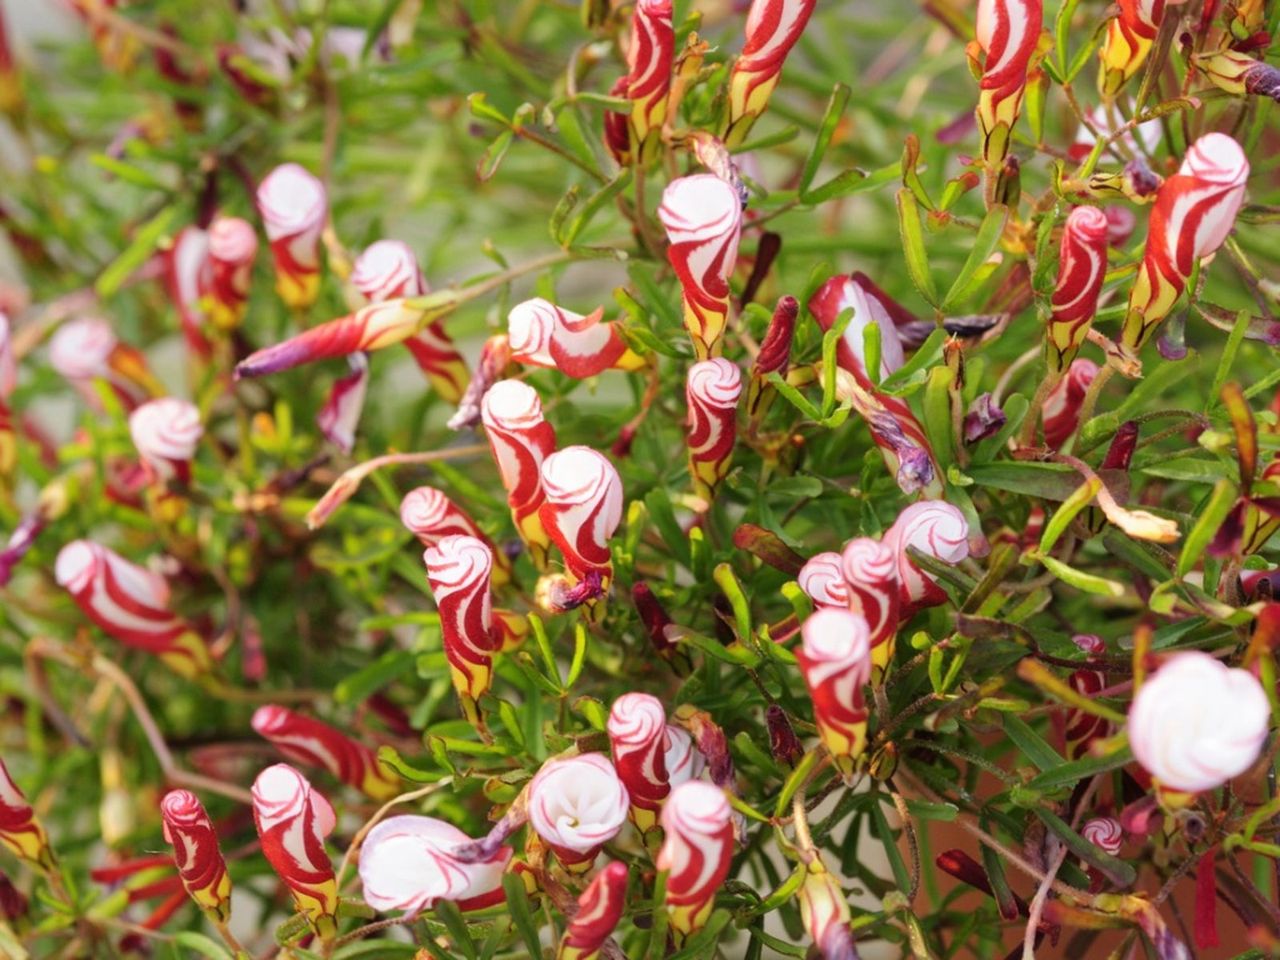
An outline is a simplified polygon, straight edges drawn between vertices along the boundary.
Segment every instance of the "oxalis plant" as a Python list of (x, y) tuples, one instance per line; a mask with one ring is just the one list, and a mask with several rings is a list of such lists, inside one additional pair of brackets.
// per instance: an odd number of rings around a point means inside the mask
[(1280, 6), (1255, 0), (954, 2), (397, 0), (73, 0), (65, 9), (8, 2), (25, 24), (62, 23), (54, 42), (0, 29), (0, 224), (7, 246), (0, 321), (0, 678), (6, 705), (0, 767), (0, 956), (27, 957), (414, 958), (1258, 958), (1280, 955), (1280, 803), (1275, 772), (1276, 532), (1280, 525), (1277, 69), (1267, 62)]

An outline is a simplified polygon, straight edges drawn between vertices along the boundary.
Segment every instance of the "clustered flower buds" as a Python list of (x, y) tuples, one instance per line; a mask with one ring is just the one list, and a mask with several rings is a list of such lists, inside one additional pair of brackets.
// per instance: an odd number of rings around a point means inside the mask
[(259, 185), (256, 200), (275, 263), (277, 292), (288, 307), (300, 310), (314, 303), (319, 291), (320, 272), (319, 249), (320, 237), (328, 218), (328, 200), (324, 184), (298, 164), (286, 163), (274, 169)]
[(338, 896), (336, 877), (323, 842), (336, 826), (335, 813), (328, 800), (313, 789), (305, 777), (286, 764), (277, 764), (263, 770), (255, 780), (252, 790), (253, 814), (264, 857), (292, 893), (296, 906), (323, 939), (335, 934)]
[(290, 760), (323, 768), (341, 781), (378, 800), (385, 800), (399, 792), (398, 782), (388, 768), (379, 762), (374, 752), (333, 727), (280, 706), (266, 705), (255, 711), (252, 720), (253, 730), (269, 741)]
[(799, 586), (817, 607), (847, 608), (849, 604), (849, 587), (842, 569), (841, 554), (833, 551), (825, 551), (814, 555), (808, 560), (797, 575), (796, 579)]
[(496, 549), (491, 541), (479, 528), (468, 514), (440, 490), (427, 486), (420, 486), (408, 492), (402, 499), (400, 506), (401, 523), (426, 547), (436, 546), (444, 537), (455, 535), (469, 536), (482, 541), (493, 553), (495, 565), (492, 576), (493, 586), (499, 586), (510, 580), (510, 561), (506, 554)]
[(646, 159), (647, 144), (654, 142), (666, 118), (668, 92), (670, 85), (674, 47), (672, 0), (637, 0), (632, 17), (630, 41), (627, 52), (629, 71), (625, 79), (626, 96), (632, 101), (630, 117), (630, 147), (639, 159)]
[(840, 556), (840, 567), (847, 599), (845, 604), (853, 613), (861, 615), (868, 626), (873, 678), (877, 680), (884, 675), (893, 657), (898, 626), (901, 618), (899, 587), (899, 557), (896, 548), (888, 542), (878, 542), (868, 538), (856, 538), (846, 544)]
[(918, 568), (907, 550), (912, 549), (949, 564), (956, 564), (965, 559), (969, 552), (969, 527), (964, 515), (959, 509), (944, 501), (920, 501), (905, 508), (886, 532), (882, 542), (896, 553), (898, 566), (899, 616), (905, 620), (920, 609), (945, 603), (947, 598), (931, 577)]
[(541, 569), (545, 564), (550, 541), (539, 512), (545, 498), (542, 480), (542, 462), (554, 452), (556, 444), (554, 428), (543, 418), (540, 398), (533, 388), (518, 380), (505, 380), (494, 384), (485, 394), (482, 403), (482, 417), (489, 443), (506, 491), (516, 528), (529, 550), (535, 565)]
[(516, 304), (508, 316), (508, 339), (511, 360), (530, 365), (555, 368), (565, 375), (579, 379), (596, 376), (609, 369), (636, 370), (646, 362), (630, 349), (613, 324), (602, 321), (603, 307), (585, 316), (574, 313), (539, 297)]
[(530, 825), (550, 847), (563, 866), (576, 870), (589, 869), (603, 845), (617, 835), (627, 820), (629, 805), (629, 794), (608, 758), (594, 753), (547, 761), (529, 784), (528, 811)]
[(641, 693), (628, 693), (616, 699), (611, 708), (607, 724), (614, 765), (630, 799), (630, 817), (642, 833), (648, 833), (656, 824), (663, 804), (671, 790), (669, 775), (665, 763), (667, 727), (665, 711), (655, 696)]
[(229, 918), (231, 906), (231, 882), (213, 825), (198, 798), (188, 790), (174, 790), (165, 795), (161, 803), (164, 839), (174, 847), (174, 860), (187, 893), (200, 907), (223, 923)]
[(661, 823), (664, 833), (664, 841), (655, 861), (656, 868), (667, 872), (666, 897), (669, 925), (678, 942), (693, 934), (705, 924), (713, 908), (715, 895), (727, 876), (731, 864), (734, 840), (730, 805), (721, 788), (694, 780), (683, 784), (672, 791), (662, 810)]

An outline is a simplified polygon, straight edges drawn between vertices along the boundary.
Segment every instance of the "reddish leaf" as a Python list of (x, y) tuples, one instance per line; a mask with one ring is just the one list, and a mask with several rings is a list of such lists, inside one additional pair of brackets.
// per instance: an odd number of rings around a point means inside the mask
[(796, 576), (804, 565), (805, 558), (790, 548), (775, 534), (755, 524), (745, 523), (738, 527), (733, 536), (734, 545), (739, 549), (745, 550), (769, 565), (791, 576)]

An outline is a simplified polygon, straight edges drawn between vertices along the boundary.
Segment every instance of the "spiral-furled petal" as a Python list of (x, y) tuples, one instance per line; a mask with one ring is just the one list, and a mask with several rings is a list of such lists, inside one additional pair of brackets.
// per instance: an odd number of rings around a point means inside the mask
[(196, 795), (186, 790), (173, 790), (166, 794), (161, 803), (164, 839), (174, 848), (174, 861), (187, 893), (200, 908), (211, 913), (222, 923), (230, 916), (231, 882), (214, 828), (203, 806)]
[(742, 201), (730, 184), (711, 174), (698, 174), (675, 179), (665, 189), (658, 214), (669, 239), (668, 258), (681, 284), (684, 304), (685, 323), (699, 360), (719, 355), (729, 307), (729, 279), (736, 264), (742, 216)]
[(350, 277), (351, 285), (373, 304), (395, 299), (417, 296), (426, 292), (427, 288), (415, 255), (410, 247), (401, 241), (390, 239), (381, 239), (368, 246), (355, 260)]
[(643, 359), (631, 351), (611, 323), (602, 322), (602, 308), (586, 316), (573, 313), (542, 298), (535, 298), (516, 305), (508, 314), (508, 341), (512, 360), (529, 365), (554, 368), (568, 376), (580, 379), (597, 375), (609, 369), (636, 369), (643, 364)]
[(838, 768), (848, 779), (865, 748), (868, 712), (865, 704), (863, 689), (871, 680), (870, 634), (866, 620), (858, 614), (835, 608), (826, 608), (813, 613), (801, 627), (802, 643), (795, 653), (813, 702), (815, 719), (822, 742)]
[(1205, 653), (1192, 651), (1173, 654), (1142, 686), (1130, 706), (1128, 721), (1129, 740), (1135, 757), (1163, 788), (1190, 793), (1212, 790), (1245, 771), (1257, 760), (1268, 735), (1272, 712), (1259, 679), (1245, 670), (1231, 668)]
[(616, 861), (606, 865), (592, 880), (578, 900), (578, 910), (567, 928), (558, 948), (555, 960), (597, 960), (603, 945), (619, 922), (626, 904), (626, 890), (629, 872), (626, 864)]
[(847, 899), (837, 880), (816, 858), (807, 868), (805, 878), (798, 895), (802, 923), (821, 960), (859, 960), (850, 926), (851, 917)]
[(466, 394), (470, 379), (470, 372), (466, 361), (447, 332), (442, 321), (437, 320), (429, 323), (421, 330), (409, 337), (404, 342), (419, 368), (439, 395), (449, 404), (459, 405)]
[(1028, 69), (1042, 30), (1043, 12), (1041, 0), (979, 0), (977, 21), (977, 39), (985, 55), (976, 115), (982, 139), (982, 158), (988, 169), (996, 169), (1002, 164), (1007, 154), (1012, 129), (1018, 117), (1027, 79)]
[(1227, 134), (1209, 133), (1199, 138), (1187, 152), (1177, 174), (1166, 179), (1158, 189), (1149, 216), (1148, 234), (1144, 257), (1134, 281), (1121, 334), (1121, 346), (1136, 353), (1171, 310), (1184, 289), (1196, 261), (1213, 254), (1227, 238), (1243, 200), (1250, 166), (1240, 145)]
[(316, 422), (326, 439), (347, 455), (352, 451), (367, 392), (369, 377), (369, 364), (367, 356), (362, 353), (352, 353), (348, 358), (350, 373), (333, 382), (328, 398), (316, 417)]
[(1119, 0), (1119, 15), (1108, 23), (1107, 35), (1099, 52), (1100, 66), (1098, 85), (1103, 97), (1112, 98), (1120, 89), (1143, 65), (1154, 41), (1164, 14), (1165, 0)]
[(818, 608), (830, 607), (848, 608), (850, 600), (848, 587), (842, 569), (841, 554), (831, 551), (817, 553), (807, 561), (797, 575), (797, 583)]
[(621, 478), (608, 458), (587, 446), (569, 446), (550, 455), (541, 465), (541, 483), (545, 498), (540, 510), (542, 525), (564, 557), (567, 568), (574, 577), (581, 579), (591, 572), (597, 572), (607, 579), (613, 573), (608, 542), (621, 522), (624, 495)]
[(744, 48), (734, 64), (729, 80), (729, 126), (724, 138), (727, 145), (736, 146), (743, 142), (756, 119), (765, 110), (770, 96), (779, 79), (785, 59), (803, 32), (818, 0), (754, 0), (748, 15)]
[(494, 384), (484, 395), (481, 413), (489, 443), (506, 491), (516, 527), (529, 549), (537, 567), (544, 566), (550, 541), (539, 514), (544, 498), (541, 469), (544, 461), (555, 449), (555, 431), (543, 417), (540, 399), (533, 387), (517, 380), (504, 380)]
[(637, 0), (633, 12), (627, 56), (629, 71), (625, 79), (627, 97), (633, 102), (630, 117), (631, 145), (640, 152), (648, 138), (662, 127), (666, 114), (674, 51), (674, 36), (671, 0)]
[(725, 358), (717, 357), (696, 363), (689, 369), (686, 382), (686, 398), (688, 413), (686, 440), (689, 456), (689, 469), (696, 494), (709, 502), (713, 498), (717, 487), (729, 471), (737, 433), (736, 420), (737, 408), (743, 386), (740, 367)]
[(278, 372), (319, 360), (340, 357), (359, 352), (368, 352), (403, 342), (418, 330), (424, 311), (409, 306), (407, 300), (393, 300), (364, 307), (352, 314), (322, 323), (278, 344), (257, 351), (238, 364), (235, 373), (237, 378), (257, 376)]
[(1097, 364), (1085, 358), (1077, 358), (1071, 363), (1062, 379), (1058, 381), (1045, 398), (1042, 408), (1043, 427), (1045, 443), (1051, 449), (1059, 450), (1078, 427), (1081, 406), (1088, 389), (1099, 371)]
[(213, 663), (207, 645), (194, 628), (170, 609), (170, 590), (163, 578), (126, 560), (102, 545), (85, 540), (77, 540), (62, 547), (55, 564), (55, 577), (89, 619), (107, 634), (123, 644), (158, 655), (171, 669), (188, 678), (200, 677), (213, 671)]
[[(1109, 735), (1111, 731), (1111, 724), (1106, 719), (1078, 708), (1067, 708), (1063, 713), (1063, 738), (1068, 759), (1080, 759), (1087, 756), (1092, 743)], [(1105, 674), (1096, 669), (1081, 669), (1073, 672), (1069, 679), (1070, 686), (1079, 694), (1088, 699), (1094, 699), (1106, 685)]]
[(424, 547), (434, 546), (446, 537), (456, 535), (473, 537), (482, 541), (493, 553), (495, 564), (492, 576), (493, 586), (500, 586), (510, 580), (510, 561), (504, 552), (499, 551), (465, 511), (440, 490), (429, 486), (420, 486), (410, 491), (402, 498), (399, 515), (402, 523)]
[(378, 760), (374, 751), (326, 724), (277, 705), (266, 705), (257, 709), (252, 718), (253, 730), (268, 740), (288, 759), (322, 768), (341, 781), (377, 800), (388, 799), (399, 791), (398, 780), (390, 770)]
[(551, 848), (564, 866), (576, 869), (588, 869), (604, 844), (617, 835), (626, 821), (630, 804), (627, 790), (607, 757), (596, 752), (545, 762), (528, 786), (528, 812), (530, 825)]
[(1109, 226), (1106, 214), (1098, 207), (1078, 206), (1068, 216), (1061, 242), (1057, 283), (1052, 298), (1052, 313), (1049, 321), (1046, 340), (1046, 354), (1051, 375), (1064, 374), (1087, 335), (1097, 309), (1097, 302), (1106, 270)]
[(253, 814), (263, 854), (275, 872), (290, 890), (297, 907), (321, 937), (327, 938), (335, 934), (338, 893), (334, 871), (323, 842), (336, 826), (336, 817), (328, 800), (314, 790), (308, 780), (287, 764), (277, 764), (263, 770), (255, 780), (252, 790)]
[(874, 680), (880, 680), (892, 659), (900, 615), (898, 556), (893, 546), (864, 537), (851, 540), (845, 546), (840, 557), (841, 569), (846, 587), (848, 609), (864, 618), (869, 630)]
[(259, 246), (258, 236), (250, 222), (238, 217), (219, 216), (211, 223), (208, 234), (208, 268), (202, 288), (210, 321), (219, 329), (228, 330), (238, 327), (243, 319), (250, 292), (253, 265)]
[(129, 427), (131, 436), (140, 458), (153, 477), (162, 482), (177, 480), (183, 483), (190, 482), (190, 465), (204, 431), (198, 408), (190, 402), (171, 397), (146, 401), (129, 415)]
[(654, 863), (658, 869), (667, 871), (666, 900), (670, 927), (679, 942), (705, 925), (713, 907), (715, 894), (729, 875), (733, 850), (732, 808), (722, 789), (707, 783), (692, 780), (672, 790), (662, 811), (661, 822), (664, 832), (664, 842)]
[(52, 869), (54, 861), (47, 834), (24, 795), (14, 782), (4, 763), (0, 759), (0, 842), (19, 858), (42, 869)]
[(900, 618), (905, 620), (921, 609), (946, 603), (946, 595), (931, 578), (915, 565), (906, 550), (911, 548), (950, 564), (957, 564), (968, 556), (969, 524), (959, 509), (944, 501), (920, 501), (903, 509), (884, 536), (882, 542), (896, 552), (897, 557)]
[(629, 795), (633, 822), (642, 833), (649, 831), (657, 823), (659, 812), (671, 789), (665, 758), (667, 747), (667, 727), (665, 711), (658, 699), (648, 694), (628, 693), (616, 699), (611, 708), (607, 724), (614, 766)]
[(1113, 856), (1119, 853), (1123, 845), (1124, 839), (1124, 832), (1120, 821), (1112, 817), (1096, 817), (1087, 821), (1081, 829), (1081, 834), (1084, 838), (1104, 852)]
[(133, 410), (151, 394), (154, 383), (143, 356), (136, 350), (120, 342), (107, 322), (95, 317), (83, 317), (63, 323), (49, 340), (49, 359), (54, 370), (70, 382), (95, 410), (101, 410), (101, 402), (92, 385), (95, 379), (105, 380), (126, 410)]
[(502, 876), (512, 855), (511, 847), (503, 846), (482, 859), (464, 863), (453, 854), (460, 847), (472, 843), (472, 839), (450, 824), (431, 817), (404, 815), (389, 818), (376, 825), (365, 838), (359, 854), (358, 868), (367, 904), (381, 912), (400, 910), (411, 915), (427, 910), (441, 900), (453, 901), (463, 910), (478, 909), (503, 901)]
[(461, 696), (474, 700), (489, 689), (492, 677), (492, 655), (500, 644), (492, 625), (491, 588), (492, 551), (482, 540), (464, 535), (446, 536), (423, 553), (427, 577), (439, 611), (444, 649), (450, 665), (454, 686)]
[(700, 778), (706, 766), (705, 758), (694, 742), (692, 735), (683, 728), (669, 723), (666, 728), (667, 744), (664, 754), (664, 762), (668, 775), (669, 786), (673, 789), (682, 783)]
[(296, 163), (286, 163), (275, 168), (259, 185), (256, 197), (257, 205), (270, 245), (276, 268), (277, 290), (282, 300), (291, 308), (300, 309), (314, 304), (319, 288), (319, 243), (328, 215), (327, 193), (321, 181)]

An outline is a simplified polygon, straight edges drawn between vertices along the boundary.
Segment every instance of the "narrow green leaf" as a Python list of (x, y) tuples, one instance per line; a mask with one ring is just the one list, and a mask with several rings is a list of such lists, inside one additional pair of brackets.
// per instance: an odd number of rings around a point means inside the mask
[(538, 929), (523, 878), (519, 874), (506, 873), (502, 878), (504, 890), (506, 894), (505, 908), (510, 916), (513, 925), (529, 951), (529, 957), (542, 957), (542, 948)]
[(965, 302), (976, 289), (975, 276), (995, 251), (999, 243), (1008, 218), (1008, 208), (997, 203), (987, 213), (979, 229), (969, 254), (947, 293), (940, 308), (944, 314), (950, 313)]
[(1011, 714), (1002, 714), (1001, 719), (1005, 732), (1024, 755), (1042, 772), (1060, 767), (1065, 761), (1054, 749), (1029, 726), (1019, 718)]
[(433, 909), (436, 917), (445, 927), (456, 951), (467, 960), (478, 960), (478, 950), (466, 922), (456, 904), (448, 900), (438, 900)]
[(338, 683), (334, 689), (334, 699), (340, 703), (359, 703), (409, 670), (415, 658), (412, 652), (393, 649)]
[(901, 173), (901, 165), (896, 163), (890, 166), (878, 169), (869, 173), (858, 169), (847, 169), (818, 187), (803, 193), (800, 198), (805, 205), (817, 205), (830, 200), (876, 189), (899, 180)]
[(1116, 581), (1081, 571), (1049, 556), (1042, 555), (1037, 558), (1057, 579), (1088, 593), (1116, 598), (1124, 595), (1125, 589), (1124, 585)]
[(610, 204), (614, 197), (628, 186), (633, 176), (629, 167), (590, 196), (570, 221), (562, 234), (561, 241), (564, 246), (571, 247), (581, 233), (592, 221), (600, 211)]
[[(905, 893), (911, 886), (911, 876), (883, 810), (881, 802), (871, 804), (870, 811), (874, 834), (881, 845), (888, 860), (898, 890)], [(884, 800), (890, 799), (884, 796)]]
[(1043, 792), (1077, 783), (1086, 778), (1124, 766), (1133, 760), (1132, 752), (1127, 747), (1102, 757), (1089, 756), (1080, 760), (1071, 761), (1039, 775), (1026, 784), (1026, 788)]
[(1245, 335), (1248, 331), (1251, 317), (1248, 310), (1241, 310), (1237, 314), (1235, 323), (1224, 346), (1208, 395), (1205, 410), (1210, 411), (1220, 403), (1222, 389), (1228, 378), (1230, 371)]
[(925, 247), (917, 200), (909, 189), (903, 188), (897, 192), (897, 203), (900, 232), (909, 275), (914, 285), (927, 302), (936, 307), (938, 303), (937, 292), (930, 272), (928, 258)]
[(1064, 500), (1045, 526), (1040, 542), (1039, 549), (1042, 554), (1048, 554), (1074, 518), (1092, 502), (1102, 484), (1100, 478), (1094, 477), (1087, 480), (1074, 492)]
[(802, 195), (810, 187), (829, 146), (832, 138), (847, 105), (851, 92), (849, 87), (842, 83), (837, 83), (834, 87), (812, 145), (801, 172), (799, 183), (799, 190)]
[(1177, 563), (1176, 571), (1177, 577), (1184, 577), (1191, 571), (1237, 502), (1237, 487), (1230, 479), (1223, 478), (1218, 480), (1206, 503), (1200, 510), (1196, 521), (1188, 533)]
[(924, 394), (923, 413), (923, 425), (933, 453), (939, 465), (944, 472), (955, 460), (956, 441), (952, 417), (951, 388), (954, 378), (954, 370), (944, 365), (939, 365), (930, 370)]
[(136, 231), (132, 241), (111, 264), (104, 269), (95, 282), (94, 287), (96, 294), (103, 299), (111, 298), (126, 280), (150, 258), (178, 215), (179, 207), (177, 203), (171, 203), (163, 208)]
[(233, 956), (227, 947), (220, 943), (201, 933), (193, 931), (181, 931), (173, 935), (174, 942), (185, 948), (211, 960), (232, 960)]

